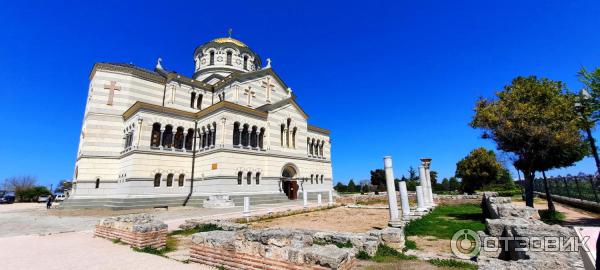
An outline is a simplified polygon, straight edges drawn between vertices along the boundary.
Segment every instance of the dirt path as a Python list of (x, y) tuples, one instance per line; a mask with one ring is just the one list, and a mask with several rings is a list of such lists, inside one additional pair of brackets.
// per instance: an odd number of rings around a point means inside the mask
[[(569, 206), (560, 203), (554, 202), (556, 210), (564, 214), (565, 216), (565, 221), (560, 225), (567, 226), (600, 226), (600, 214), (596, 213), (590, 212)], [(534, 208), (541, 210), (547, 209), (547, 202), (544, 200), (536, 200), (534, 203)], [(520, 201), (513, 201), (513, 204), (524, 206), (526, 202)]]
[(366, 209), (340, 207), (332, 209), (301, 214), (256, 222), (250, 225), (255, 228), (264, 228), (268, 227), (309, 229), (327, 231), (365, 232), (374, 228), (381, 228), (386, 227), (389, 217), (389, 209)]

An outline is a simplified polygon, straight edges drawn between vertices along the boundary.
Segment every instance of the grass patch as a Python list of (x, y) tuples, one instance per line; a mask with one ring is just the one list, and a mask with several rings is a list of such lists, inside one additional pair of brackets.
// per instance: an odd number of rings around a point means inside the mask
[(433, 236), (440, 239), (451, 239), (455, 232), (464, 229), (470, 229), (474, 231), (485, 230), (485, 225), (482, 221), (483, 219), (482, 210), (479, 204), (458, 204), (456, 205), (441, 205), (437, 207), (430, 213), (419, 219), (411, 221), (405, 228), (405, 232), (406, 236)]
[(405, 242), (405, 250), (416, 250), (418, 249), (415, 241), (410, 240), (406, 239)]
[(356, 258), (360, 260), (369, 260), (371, 259), (371, 255), (370, 257), (366, 252), (361, 250), (357, 253)]
[(558, 211), (550, 211), (546, 209), (547, 210), (539, 210), (538, 212), (542, 221), (548, 224), (558, 224), (562, 223), (565, 219), (566, 218), (564, 214)]
[(353, 246), (353, 244), (348, 240), (347, 242), (343, 243), (338, 243), (330, 241), (320, 240), (322, 239), (318, 239), (313, 241), (313, 244), (318, 245), (322, 245), (322, 246), (331, 244), (335, 245), (339, 248), (352, 248)]
[(415, 256), (410, 256), (400, 252), (388, 246), (384, 245), (379, 245), (377, 250), (375, 254), (371, 259), (372, 260), (379, 263), (385, 263), (392, 262), (400, 260), (415, 260), (418, 258)]
[(223, 229), (219, 226), (214, 224), (199, 224), (192, 228), (183, 230), (175, 230), (168, 234), (169, 236), (180, 235), (187, 236), (200, 232), (205, 232), (210, 231), (221, 230)]
[(433, 260), (429, 260), (429, 263), (436, 266), (441, 267), (456, 268), (463, 269), (476, 270), (478, 267), (476, 265), (465, 262), (455, 260), (451, 259), (431, 259)]
[(115, 244), (120, 244), (121, 243), (121, 239), (119, 238), (115, 238), (117, 239), (113, 239), (112, 242)]

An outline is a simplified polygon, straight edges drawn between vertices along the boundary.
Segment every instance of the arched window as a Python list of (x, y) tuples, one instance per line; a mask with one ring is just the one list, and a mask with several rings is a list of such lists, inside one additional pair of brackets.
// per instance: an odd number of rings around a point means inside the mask
[(198, 94), (197, 103), (197, 104), (196, 108), (199, 110), (203, 109), (202, 108), (203, 95), (202, 94)]
[(174, 137), (174, 147), (177, 149), (182, 149), (183, 147), (184, 131), (183, 127), (178, 127), (176, 133)]
[(257, 172), (255, 177), (255, 181), (256, 185), (259, 185), (260, 183), (260, 176), (261, 176), (260, 172)]
[(78, 178), (78, 166), (76, 166), (75, 171), (75, 177), (74, 177), (76, 181)]
[(161, 175), (162, 174), (158, 173), (156, 175), (155, 173), (154, 182), (154, 187), (159, 187), (160, 185), (161, 179)]
[(315, 141), (313, 138), (310, 143), (310, 155), (313, 155), (314, 153), (314, 147)]
[(196, 96), (196, 93), (194, 92), (192, 92), (191, 95), (190, 107), (193, 108), (194, 108)]
[(287, 148), (290, 148), (290, 128), (291, 120), (289, 117), (287, 120), (286, 137), (286, 144)]
[(297, 128), (296, 127), (293, 128), (292, 137), (292, 148), (296, 149), (294, 148), (296, 148), (295, 142), (296, 140), (296, 136)]
[(311, 184), (314, 184), (313, 180), (314, 176), (312, 173), (310, 177)]
[(238, 185), (242, 185), (242, 179), (243, 173), (244, 172), (240, 171), (238, 173), (237, 179)]
[(264, 147), (264, 137), (265, 129), (263, 128), (261, 128), (260, 131), (258, 138), (258, 147), (261, 149), (265, 148)]
[(215, 53), (216, 52), (212, 51), (210, 53), (209, 65), (214, 65), (214, 61)]
[(172, 128), (173, 129), (171, 125), (167, 125), (164, 132), (162, 136), (162, 145), (163, 147), (172, 148), (173, 134)]
[(185, 141), (185, 149), (188, 150), (192, 150), (194, 137), (194, 129), (190, 128), (191, 129), (188, 129)]
[(283, 123), (281, 126), (281, 133), (280, 137), (281, 147), (285, 146), (284, 145), (284, 134), (285, 126)]
[(216, 145), (217, 127), (217, 126), (216, 122), (213, 122), (212, 127), (213, 125), (212, 141), (212, 145), (214, 146)]
[(231, 51), (227, 51), (226, 58), (226, 64), (228, 65), (232, 65), (232, 53)]
[(247, 66), (248, 60), (248, 56), (246, 55), (244, 55), (243, 64), (243, 68), (244, 70), (248, 70)]
[(170, 173), (171, 174), (168, 174), (167, 178), (167, 182), (166, 186), (169, 187), (171, 187), (173, 183), (174, 174)]
[(310, 154), (310, 138), (307, 138), (307, 143), (306, 148), (307, 146), (306, 150), (307, 148), (307, 154)]
[(322, 141), (320, 147), (320, 156), (323, 157), (324, 156), (323, 151), (324, 145), (324, 141)]
[(207, 132), (206, 147), (210, 147), (211, 145), (213, 133), (211, 127), (210, 129), (210, 125), (208, 126), (207, 127)]
[(321, 184), (323, 184), (324, 183), (323, 178), (324, 180), (324, 175), (322, 175), (320, 176)]
[(248, 124), (244, 124), (242, 131), (241, 138), (243, 147), (244, 146), (248, 146), (249, 144), (249, 126)]
[(251, 185), (251, 182), (252, 174), (253, 173), (249, 172), (248, 171), (246, 179), (247, 181), (247, 185)]
[(252, 148), (256, 148), (258, 145), (258, 140), (257, 127), (253, 125), (250, 138), (250, 144)]
[(236, 146), (240, 144), (240, 123), (235, 121), (233, 131), (233, 136), (232, 143), (235, 147)]
[(161, 124), (159, 123), (154, 123), (153, 126), (151, 136), (151, 146), (155, 147), (159, 147), (160, 146), (161, 128)]
[(100, 178), (96, 178), (95, 184), (95, 188), (98, 189), (100, 184)]
[(178, 180), (178, 185), (181, 186), (179, 187), (184, 186), (184, 180), (185, 176), (184, 174), (180, 174)]

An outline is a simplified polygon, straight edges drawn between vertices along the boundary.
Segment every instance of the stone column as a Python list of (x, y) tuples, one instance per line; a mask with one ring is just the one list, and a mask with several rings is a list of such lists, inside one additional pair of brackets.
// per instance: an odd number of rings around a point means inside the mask
[(410, 209), (407, 190), (406, 183), (405, 181), (399, 181), (399, 189), (401, 202), (403, 217), (408, 218), (408, 217), (410, 213)]
[(393, 170), (392, 165), (392, 160), (390, 156), (386, 156), (384, 159), (384, 164), (387, 190), (389, 207), (390, 219), (388, 225), (392, 227), (402, 227), (402, 222), (399, 216), (395, 189), (394, 182)]
[(416, 186), (416, 190), (417, 202), (418, 206), (417, 207), (417, 211), (422, 212), (427, 210), (423, 194), (423, 190), (422, 186)]
[(238, 147), (241, 147), (242, 145), (242, 130), (241, 123), (239, 129), (238, 127), (239, 138), (238, 143)]
[(143, 122), (143, 118), (139, 118), (138, 121), (138, 126), (136, 140), (135, 147), (138, 148), (139, 148), (140, 144), (142, 131), (143, 131), (142, 126)]
[(322, 196), (320, 192), (317, 196), (317, 203), (318, 207), (322, 207)]
[(186, 141), (187, 137), (185, 131), (185, 130), (184, 128), (183, 137), (182, 148), (181, 148), (183, 152), (186, 152)]
[(250, 215), (250, 198), (248, 197), (244, 197), (244, 205), (243, 214), (245, 217), (249, 217)]
[(431, 207), (429, 198), (428, 183), (427, 184), (426, 170), (424, 166), (419, 166), (419, 176), (420, 182), (423, 192), (423, 200), (426, 208), (430, 208)]
[(428, 185), (429, 199), (430, 200), (429, 202), (431, 206), (436, 206), (436, 205), (434, 201), (434, 197), (433, 195), (430, 170), (429, 169), (430, 163), (428, 162), (426, 167), (425, 168), (426, 172), (425, 176), (426, 175)]
[(333, 206), (334, 203), (333, 198), (333, 191), (330, 189), (328, 192), (328, 206), (331, 206), (329, 207)]
[(305, 190), (303, 190), (303, 205), (304, 209), (308, 209), (308, 204), (307, 191)]
[(160, 132), (159, 143), (159, 147), (162, 151), (163, 147), (163, 136), (165, 129), (161, 129)]

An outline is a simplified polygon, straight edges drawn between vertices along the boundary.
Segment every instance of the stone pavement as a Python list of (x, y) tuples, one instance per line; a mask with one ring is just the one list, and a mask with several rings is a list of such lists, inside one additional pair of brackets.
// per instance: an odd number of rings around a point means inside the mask
[[(127, 246), (115, 244), (107, 240), (93, 237), (93, 227), (102, 216), (55, 216), (49, 215), (37, 205), (33, 204), (26, 206), (15, 204), (14, 209), (0, 208), (0, 261), (5, 269), (83, 269), (87, 270), (98, 269), (214, 269), (209, 267), (196, 264), (186, 264), (173, 260), (153, 255), (133, 251)], [(226, 209), (213, 209), (181, 207), (151, 213), (168, 224), (170, 230), (174, 230), (187, 219), (215, 219), (238, 218), (242, 217), (242, 207), (238, 207)], [(252, 215), (300, 209), (303, 207), (301, 201), (292, 201), (288, 203), (272, 205), (258, 205), (252, 207)], [(316, 203), (309, 206), (316, 207)], [(114, 215), (119, 215), (116, 211)]]

